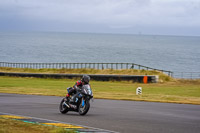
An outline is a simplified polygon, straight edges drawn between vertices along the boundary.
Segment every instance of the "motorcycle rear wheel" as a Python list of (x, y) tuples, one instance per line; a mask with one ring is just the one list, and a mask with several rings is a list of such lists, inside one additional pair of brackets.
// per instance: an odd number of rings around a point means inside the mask
[(63, 114), (67, 113), (68, 111), (68, 107), (67, 107), (65, 102), (65, 98), (63, 98), (60, 103), (59, 107), (59, 111)]

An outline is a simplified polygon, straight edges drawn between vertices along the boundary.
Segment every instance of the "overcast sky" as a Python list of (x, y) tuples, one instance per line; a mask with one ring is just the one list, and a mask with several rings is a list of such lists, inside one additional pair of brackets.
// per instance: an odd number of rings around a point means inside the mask
[(200, 0), (0, 0), (0, 31), (10, 31), (14, 30), (31, 31), (50, 31), (79, 32), (102, 33), (142, 34), (165, 35), (195, 35), (200, 36)]

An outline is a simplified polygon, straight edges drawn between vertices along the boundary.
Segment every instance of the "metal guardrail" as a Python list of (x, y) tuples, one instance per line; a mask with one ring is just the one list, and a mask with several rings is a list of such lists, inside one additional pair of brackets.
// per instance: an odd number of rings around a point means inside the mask
[(31, 68), (35, 69), (50, 68), (60, 69), (64, 68), (69, 69), (81, 69), (85, 68), (98, 69), (128, 69), (151, 70), (159, 71), (165, 73), (169, 75), (167, 76), (172, 76), (173, 74), (173, 72), (164, 70), (157, 69), (141, 65), (133, 63), (16, 63), (4, 62), (0, 62), (0, 67), (4, 67), (19, 68)]

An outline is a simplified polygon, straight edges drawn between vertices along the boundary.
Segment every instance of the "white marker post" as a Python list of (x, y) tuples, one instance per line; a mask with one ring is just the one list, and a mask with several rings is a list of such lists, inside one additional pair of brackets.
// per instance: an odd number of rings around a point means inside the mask
[(136, 95), (141, 95), (142, 93), (142, 87), (138, 87), (136, 90)]

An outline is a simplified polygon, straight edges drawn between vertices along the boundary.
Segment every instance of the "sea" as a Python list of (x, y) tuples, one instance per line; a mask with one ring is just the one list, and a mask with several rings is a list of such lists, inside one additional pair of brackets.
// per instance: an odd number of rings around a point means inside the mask
[(0, 32), (0, 62), (25, 63), (134, 63), (158, 69), (166, 70), (178, 73), (183, 73), (187, 72), (200, 73), (200, 36), (179, 36), (149, 35), (145, 35), (117, 34), (83, 33), (76, 33), (54, 32)]

